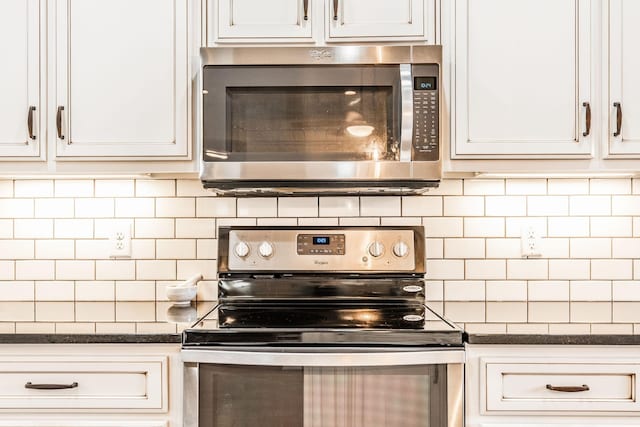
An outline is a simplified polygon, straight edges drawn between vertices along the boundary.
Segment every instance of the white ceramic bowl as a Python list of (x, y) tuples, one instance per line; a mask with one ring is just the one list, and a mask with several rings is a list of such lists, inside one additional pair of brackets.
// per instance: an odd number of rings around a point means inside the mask
[(166, 286), (166, 295), (169, 300), (173, 302), (174, 305), (189, 305), (191, 300), (196, 296), (197, 290), (197, 286)]

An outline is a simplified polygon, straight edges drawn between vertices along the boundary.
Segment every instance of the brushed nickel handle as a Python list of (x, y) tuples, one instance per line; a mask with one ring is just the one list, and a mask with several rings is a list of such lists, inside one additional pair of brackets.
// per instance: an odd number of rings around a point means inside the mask
[(62, 113), (64, 110), (64, 106), (58, 106), (57, 110), (56, 119), (57, 135), (59, 139), (64, 140), (65, 138), (63, 134), (62, 133)]
[(589, 391), (590, 389), (588, 385), (574, 386), (554, 386), (550, 384), (546, 384), (546, 389), (553, 391), (564, 392), (580, 392)]
[(303, 6), (304, 14), (303, 18), (306, 22), (307, 21), (309, 17), (308, 16), (308, 12), (309, 0), (303, 0)]
[(334, 11), (333, 20), (337, 21), (338, 19), (338, 12), (339, 0), (333, 0), (333, 9)]
[(612, 105), (616, 108), (616, 130), (613, 134), (614, 137), (621, 135), (622, 121), (622, 114), (623, 116), (621, 104), (622, 103), (616, 102)]
[(34, 384), (31, 382), (27, 382), (24, 387), (28, 389), (45, 390), (50, 390), (65, 389), (78, 388), (78, 382), (74, 382), (70, 384)]
[(583, 137), (585, 137), (589, 136), (591, 128), (591, 110), (590, 103), (588, 102), (583, 102), (583, 107), (586, 107), (586, 113), (585, 120), (586, 130), (582, 133)]
[(36, 107), (35, 106), (31, 106), (29, 107), (27, 123), (28, 129), (29, 139), (33, 140), (37, 139), (33, 131), (33, 119), (34, 111), (36, 111)]

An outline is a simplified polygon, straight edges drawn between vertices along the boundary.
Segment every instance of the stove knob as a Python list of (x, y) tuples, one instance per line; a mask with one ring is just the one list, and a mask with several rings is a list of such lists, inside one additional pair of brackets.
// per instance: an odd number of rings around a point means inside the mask
[(264, 241), (259, 245), (258, 250), (260, 256), (264, 258), (268, 258), (272, 256), (274, 251), (274, 249), (271, 243)]
[(241, 258), (245, 258), (249, 253), (250, 249), (247, 243), (240, 241), (235, 246), (234, 250), (235, 254)]
[(401, 258), (405, 257), (408, 253), (409, 252), (409, 248), (407, 244), (401, 241), (396, 243), (393, 247), (393, 252), (395, 256)]
[(374, 242), (370, 244), (368, 250), (370, 255), (374, 257), (375, 258), (377, 258), (383, 255), (385, 250), (384, 246), (381, 242), (375, 241)]

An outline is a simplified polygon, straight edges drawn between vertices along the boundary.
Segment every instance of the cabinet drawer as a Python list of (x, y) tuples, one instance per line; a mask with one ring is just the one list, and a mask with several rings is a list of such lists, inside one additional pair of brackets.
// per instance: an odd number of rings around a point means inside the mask
[(523, 363), (495, 362), (488, 361), (484, 364), (486, 379), (486, 412), (495, 411), (570, 411), (583, 412), (606, 411), (636, 411), (640, 410), (636, 395), (640, 365), (631, 363), (610, 364), (588, 363), (567, 363), (566, 359), (559, 361), (544, 359), (539, 362)]
[(165, 357), (86, 357), (56, 356), (48, 358), (44, 355), (11, 360), (0, 358), (0, 409), (57, 409), (69, 411), (80, 410), (99, 410), (159, 412), (166, 411), (168, 390), (166, 377), (167, 361)]

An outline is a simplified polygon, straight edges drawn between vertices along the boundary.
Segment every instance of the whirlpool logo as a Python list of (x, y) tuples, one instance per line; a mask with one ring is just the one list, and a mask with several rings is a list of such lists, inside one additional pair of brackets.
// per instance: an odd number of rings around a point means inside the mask
[(328, 261), (314, 260), (314, 264), (317, 265), (328, 265)]
[(315, 60), (319, 60), (332, 57), (332, 52), (328, 50), (324, 49), (313, 49), (309, 51), (309, 55)]

